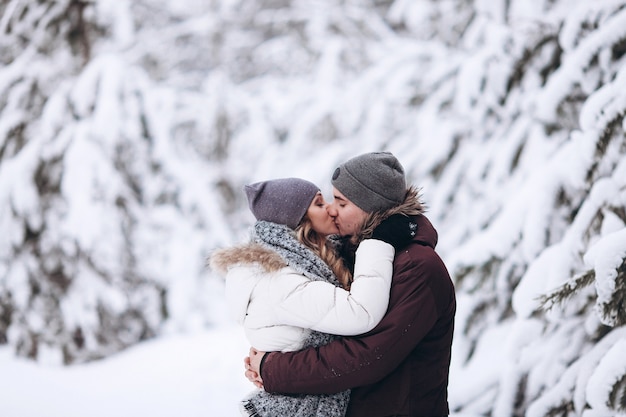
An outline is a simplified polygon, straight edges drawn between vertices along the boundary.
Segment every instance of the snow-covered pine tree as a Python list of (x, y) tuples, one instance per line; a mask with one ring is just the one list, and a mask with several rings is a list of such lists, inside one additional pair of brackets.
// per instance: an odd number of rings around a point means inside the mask
[[(623, 1), (577, 2), (537, 2), (533, 8), (522, 2), (474, 2), (472, 17), (453, 52), (448, 74), (442, 73), (420, 108), (416, 137), (435, 137), (449, 149), (434, 159), (425, 146), (412, 164), (414, 177), (426, 180), (430, 205), (440, 229), (443, 253), (457, 283), (459, 306), (450, 397), (453, 411), (484, 415), (521, 416), (606, 415), (625, 411), (626, 361), (615, 352), (624, 350), (624, 321), (626, 238), (626, 143), (624, 129), (625, 95), (626, 5)], [(450, 4), (430, 4), (442, 13)]]
[(209, 247), (228, 239), (217, 187), (221, 174), (196, 148), (205, 132), (187, 129), (203, 117), (195, 109), (203, 107), (204, 98), (195, 93), (179, 94), (172, 90), (156, 88), (141, 68), (126, 64), (118, 55), (107, 53), (107, 41), (129, 15), (116, 15), (96, 8), (94, 3), (69, 0), (44, 2), (8, 1), (0, 5), (2, 49), (0, 75), (1, 110), (0, 115), (0, 214), (2, 234), (0, 238), (0, 342), (14, 346), (18, 354), (51, 363), (72, 363), (103, 357), (161, 332), (165, 320), (177, 329), (208, 321), (201, 291), (205, 257)]
[[(440, 250), (457, 283), (458, 308), (449, 404), (458, 414), (506, 416), (594, 416), (624, 413), (625, 372), (624, 277), (626, 206), (625, 74), (626, 2), (615, 0), (375, 0), (231, 0), (222, 2), (97, 0), (89, 3), (68, 0), (27, 5), (17, 0), (0, 4), (3, 49), (0, 73), (0, 211), (0, 337), (24, 354), (55, 348), (65, 349), (67, 362), (105, 355), (157, 331), (168, 315), (185, 322), (187, 301), (203, 285), (194, 261), (243, 232), (246, 209), (239, 191), (244, 182), (278, 176), (304, 176), (324, 186), (336, 163), (364, 150), (391, 150), (401, 158), (411, 180), (423, 188), (430, 216), (440, 231)], [(72, 338), (79, 323), (86, 348), (78, 349)], [(101, 224), (88, 217), (101, 212)]]

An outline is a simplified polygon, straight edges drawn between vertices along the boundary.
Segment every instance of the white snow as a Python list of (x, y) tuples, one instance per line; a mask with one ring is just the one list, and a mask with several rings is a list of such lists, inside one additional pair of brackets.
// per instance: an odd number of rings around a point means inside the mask
[(22, 359), (15, 359), (7, 347), (0, 348), (0, 416), (5, 417), (131, 417), (136, 416), (169, 417), (181, 416), (196, 417), (218, 416), (223, 417), (240, 416), (237, 406), (239, 400), (254, 388), (244, 377), (243, 358), (248, 352), (249, 347), (240, 329), (233, 326), (221, 325), (201, 332), (161, 338), (139, 344), (121, 353), (93, 363), (69, 367), (47, 366)]
[[(626, 126), (626, 66), (620, 53), (626, 33), (624, 0), (393, 1), (386, 13), (374, 12), (370, 1), (295, 0), (288, 2), (169, 0), (96, 0), (85, 11), (104, 31), (92, 34), (92, 58), (81, 67), (77, 52), (45, 29), (56, 24), (47, 13), (60, 10), (67, 1), (49, 6), (14, 0), (6, 2), (0, 22), (0, 157), (0, 302), (10, 298), (19, 321), (6, 328), (8, 346), (0, 345), (0, 417), (238, 416), (237, 401), (253, 388), (243, 377), (242, 360), (249, 348), (241, 330), (228, 320), (221, 287), (203, 267), (210, 250), (242, 240), (251, 217), (240, 189), (245, 182), (296, 175), (316, 182), (329, 197), (330, 175), (338, 163), (360, 152), (392, 150), (406, 167), (408, 180), (420, 187), (439, 235), (438, 249), (458, 286), (458, 306), (450, 386), (450, 405), (465, 417), (519, 413), (539, 417), (568, 402), (581, 417), (617, 415), (607, 404), (613, 385), (626, 374), (624, 326), (614, 328), (616, 311), (603, 312), (617, 294), (617, 269), (626, 257), (626, 165), (623, 130)], [(14, 358), (15, 344), (29, 331), (47, 330), (52, 310), (62, 316), (65, 338), (72, 327), (81, 326), (87, 350), (98, 351), (99, 304), (114, 314), (134, 305), (160, 336), (93, 363), (62, 367), (62, 351), (49, 339), (39, 341), (37, 361)], [(55, 309), (33, 294), (32, 282), (59, 265), (72, 280)], [(591, 270), (596, 280), (548, 313), (542, 311), (541, 297)], [(156, 287), (129, 288), (119, 285), (129, 273), (165, 290), (169, 319), (162, 324)], [(51, 196), (41, 194), (35, 177), (41, 169), (62, 187)], [(289, 7), (262, 9), (266, 3), (289, 3)], [(27, 233), (40, 233), (35, 249)], [(554, 69), (555, 51), (563, 51)]]

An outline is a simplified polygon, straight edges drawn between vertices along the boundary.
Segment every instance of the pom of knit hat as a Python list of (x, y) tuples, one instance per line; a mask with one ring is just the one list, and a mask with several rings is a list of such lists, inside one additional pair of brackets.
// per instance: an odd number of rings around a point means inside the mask
[(251, 184), (245, 186), (245, 192), (248, 200), (249, 208), (257, 220), (267, 221), (288, 226), (292, 229), (295, 229), (306, 213), (312, 201), (320, 189), (314, 184), (306, 180), (295, 178), (284, 178), (259, 182)]
[(404, 169), (396, 157), (388, 152), (373, 152), (357, 156), (340, 165), (335, 171), (332, 178), (332, 183), (334, 187), (353, 203), (366, 212), (374, 212), (391, 208), (403, 203), (406, 193), (406, 183)]

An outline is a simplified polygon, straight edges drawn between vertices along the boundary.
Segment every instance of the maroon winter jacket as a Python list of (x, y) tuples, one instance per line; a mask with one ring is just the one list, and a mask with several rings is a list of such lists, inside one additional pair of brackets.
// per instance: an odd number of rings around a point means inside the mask
[(296, 352), (267, 354), (262, 365), (261, 372), (265, 390), (274, 393), (304, 393), (315, 394), (334, 393), (352, 388), (347, 416), (420, 416), (448, 416), (447, 390), (456, 303), (453, 283), (443, 262), (434, 250), (437, 240), (437, 233), (426, 216), (418, 216), (418, 233), (412, 242), (395, 256), (389, 307), (384, 318), (372, 331), (359, 336), (341, 338), (328, 345)]

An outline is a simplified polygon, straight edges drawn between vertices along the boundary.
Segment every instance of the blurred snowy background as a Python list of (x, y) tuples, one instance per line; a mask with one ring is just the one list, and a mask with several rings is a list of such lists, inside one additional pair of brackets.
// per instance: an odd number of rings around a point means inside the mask
[(455, 416), (626, 416), (626, 136), (626, 1), (596, 0), (2, 0), (0, 8), (0, 417), (196, 416), (237, 416), (236, 401), (251, 388), (241, 375), (248, 344), (229, 319), (222, 298), (222, 283), (204, 267), (210, 251), (245, 239), (251, 221), (241, 189), (246, 182), (295, 175), (318, 183), (330, 198), (330, 175), (338, 163), (365, 151), (386, 150), (395, 153), (406, 168), (409, 180), (422, 188), (429, 216), (439, 231), (439, 250), (457, 286), (458, 308), (450, 387), (450, 406)]

